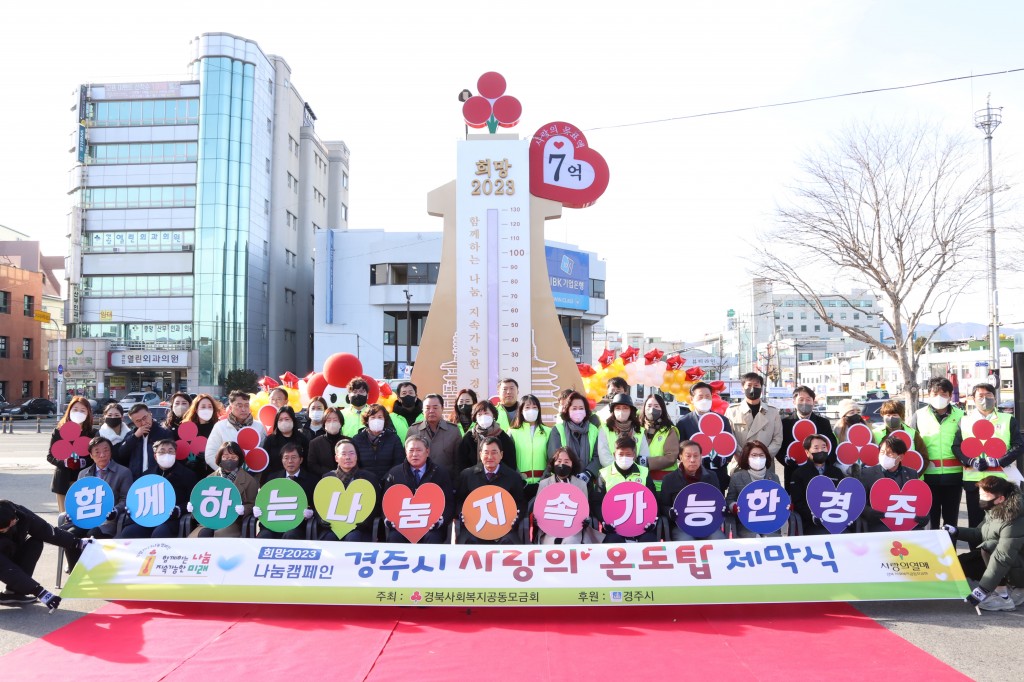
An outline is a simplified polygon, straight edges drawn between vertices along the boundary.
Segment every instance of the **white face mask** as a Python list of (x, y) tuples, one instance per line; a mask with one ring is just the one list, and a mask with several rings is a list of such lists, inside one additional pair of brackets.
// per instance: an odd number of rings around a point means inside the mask
[(179, 418), (183, 416), (188, 409), (188, 405), (177, 404), (172, 407), (172, 411), (175, 416)]
[(526, 422), (530, 423), (534, 423), (539, 415), (539, 411), (535, 408), (523, 408), (523, 417)]
[(944, 396), (931, 396), (929, 399), (929, 403), (934, 409), (938, 410), (942, 410), (946, 408), (949, 404), (949, 399)]
[(285, 420), (278, 421), (278, 430), (282, 433), (287, 434), (292, 432), (293, 428), (293, 422)]
[(324, 410), (310, 410), (309, 413), (310, 419), (314, 422), (320, 422), (323, 418), (324, 414)]
[(760, 471), (764, 469), (766, 465), (766, 458), (762, 456), (753, 456), (749, 458), (749, 465), (752, 470), (756, 471)]
[(368, 428), (373, 432), (381, 432), (384, 428), (385, 420), (381, 418), (376, 418), (368, 420)]
[(633, 457), (623, 456), (615, 456), (615, 461), (616, 465), (619, 469), (624, 471), (629, 469), (633, 465), (634, 459)]
[(72, 410), (69, 415), (69, 420), (77, 424), (81, 424), (86, 421), (87, 417), (87, 412), (76, 410)]
[(625, 422), (629, 421), (631, 413), (630, 409), (616, 409), (614, 414), (617, 421), (621, 422)]
[(703, 399), (695, 401), (695, 407), (698, 412), (710, 412), (712, 405), (712, 399)]
[(889, 470), (893, 469), (897, 463), (896, 459), (886, 455), (880, 455), (879, 459), (879, 463), (884, 469)]
[(176, 459), (175, 454), (157, 454), (155, 457), (157, 463), (160, 467), (164, 469), (168, 469), (172, 467)]
[(202, 421), (208, 421), (212, 419), (215, 411), (211, 408), (203, 408), (197, 410), (197, 414)]
[(340, 422), (335, 421), (324, 424), (324, 428), (327, 433), (331, 435), (335, 435), (339, 433), (341, 428)]
[(586, 415), (585, 410), (578, 409), (574, 410), (569, 410), (569, 417), (572, 422), (576, 424), (582, 423)]
[(493, 425), (494, 421), (493, 417), (489, 414), (479, 414), (476, 420), (477, 425), (483, 430), (487, 430)]

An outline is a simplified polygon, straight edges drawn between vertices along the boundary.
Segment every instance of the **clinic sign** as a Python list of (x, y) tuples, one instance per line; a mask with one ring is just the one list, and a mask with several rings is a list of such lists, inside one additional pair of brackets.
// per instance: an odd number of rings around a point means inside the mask
[(545, 246), (547, 270), (556, 307), (574, 309), (586, 311), (589, 307), (589, 258), (587, 254), (551, 246)]
[(187, 368), (189, 364), (189, 352), (185, 351), (109, 351), (108, 365), (115, 368), (156, 367), (179, 368)]
[(948, 534), (942, 530), (905, 532), (781, 537), (735, 540), (587, 545), (458, 545), (378, 544), (218, 538), (99, 540), (88, 546), (62, 593), (63, 598), (168, 601), (465, 606), (574, 606), (652, 604), (768, 603), (867, 600), (961, 599), (970, 592)]

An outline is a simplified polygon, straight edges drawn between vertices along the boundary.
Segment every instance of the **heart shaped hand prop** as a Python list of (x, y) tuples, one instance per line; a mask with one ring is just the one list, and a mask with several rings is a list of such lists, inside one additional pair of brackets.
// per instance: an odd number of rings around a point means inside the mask
[(559, 202), (569, 208), (584, 208), (596, 202), (606, 189), (609, 181), (609, 171), (607, 163), (600, 154), (587, 146), (586, 138), (578, 128), (565, 122), (552, 122), (539, 129), (532, 138), (530, 149), (530, 192), (535, 196)]
[(891, 433), (890, 436), (894, 436), (903, 442), (907, 446), (908, 450), (904, 455), (902, 461), (902, 465), (915, 470), (919, 475), (923, 471), (925, 463), (921, 454), (914, 450), (913, 440), (907, 432), (902, 430), (898, 430)]
[(994, 437), (995, 429), (993, 423), (985, 419), (978, 419), (972, 426), (972, 436), (964, 439), (961, 446), (961, 450), (965, 456), (973, 459), (984, 456), (991, 460), (997, 460), (1006, 455), (1007, 450), (1005, 442), (1000, 438)]
[(690, 439), (700, 444), (703, 456), (707, 457), (716, 455), (726, 457), (732, 455), (736, 448), (736, 439), (732, 434), (724, 431), (724, 419), (718, 414), (711, 412), (704, 415), (699, 419), (698, 424), (700, 431), (692, 435)]
[(871, 508), (884, 514), (882, 521), (891, 531), (900, 531), (909, 530), (917, 526), (915, 518), (928, 515), (932, 502), (931, 490), (925, 482), (919, 479), (911, 479), (901, 489), (894, 479), (882, 478), (873, 484), (870, 493), (870, 502)]
[(817, 433), (815, 423), (806, 419), (800, 419), (795, 422), (793, 426), (793, 442), (788, 446), (786, 455), (798, 464), (804, 464), (807, 460), (807, 454), (803, 447), (803, 441), (809, 436)]
[(396, 530), (412, 543), (417, 543), (443, 515), (445, 504), (445, 496), (443, 490), (435, 483), (426, 483), (419, 486), (414, 494), (408, 486), (399, 484), (389, 487), (383, 498), (383, 511), (386, 518), (394, 524)]
[(863, 424), (856, 424), (847, 429), (846, 440), (837, 447), (837, 456), (839, 461), (848, 466), (860, 461), (866, 466), (873, 466), (878, 463), (879, 447), (872, 442), (872, 433), (870, 428)]
[(319, 516), (329, 523), (333, 532), (339, 539), (343, 538), (371, 515), (376, 505), (376, 488), (370, 481), (363, 479), (354, 479), (347, 488), (336, 476), (327, 476), (320, 480), (314, 491), (314, 505)]
[(836, 485), (828, 476), (815, 476), (809, 483), (806, 490), (806, 501), (813, 515), (821, 520), (824, 527), (834, 534), (842, 532), (860, 516), (866, 504), (866, 497), (863, 485), (855, 478), (844, 478)]

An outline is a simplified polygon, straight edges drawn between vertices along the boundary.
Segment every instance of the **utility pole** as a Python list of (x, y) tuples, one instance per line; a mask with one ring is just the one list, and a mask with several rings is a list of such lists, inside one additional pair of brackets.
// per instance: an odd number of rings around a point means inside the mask
[(996, 275), (996, 244), (995, 237), (992, 145), (993, 132), (1001, 124), (1001, 107), (994, 109), (990, 106), (990, 96), (984, 109), (975, 112), (975, 127), (984, 132), (987, 144), (989, 197), (989, 275), (990, 341), (990, 372), (995, 379), (997, 402), (1000, 394), (999, 365), (999, 338), (998, 297)]
[(411, 354), (411, 341), (412, 331), (411, 310), (410, 305), (412, 296), (407, 288), (403, 290), (406, 298), (406, 310), (407, 332), (407, 341), (406, 345), (407, 357), (407, 370), (412, 363)]

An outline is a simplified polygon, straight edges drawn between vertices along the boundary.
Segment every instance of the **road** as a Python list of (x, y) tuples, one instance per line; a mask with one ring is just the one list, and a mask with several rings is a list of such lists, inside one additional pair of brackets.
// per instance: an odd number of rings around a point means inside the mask
[[(1024, 607), (1012, 612), (986, 613), (979, 617), (972, 608), (961, 602), (939, 601), (909, 601), (905, 602), (858, 602), (854, 606), (893, 632), (976, 680), (1019, 680), (1024, 664), (1024, 650), (1015, 645), (1024, 629)], [(14, 434), (0, 434), (0, 499), (11, 499), (23, 504), (50, 522), (56, 522), (56, 502), (49, 488), (52, 468), (45, 460), (52, 425), (51, 421), (36, 435), (34, 422), (18, 423)], [(58, 611), (50, 615), (40, 606), (21, 608), (0, 607), (0, 656), (48, 633), (100, 607), (105, 602), (89, 600), (66, 600)], [(37, 568), (36, 578), (49, 588), (55, 585), (57, 550), (47, 545)], [(823, 653), (831, 646), (842, 646), (841, 642), (821, 643)], [(875, 651), (865, 655), (884, 656), (884, 651)], [(961, 509), (962, 523), (966, 523), (966, 511)]]

